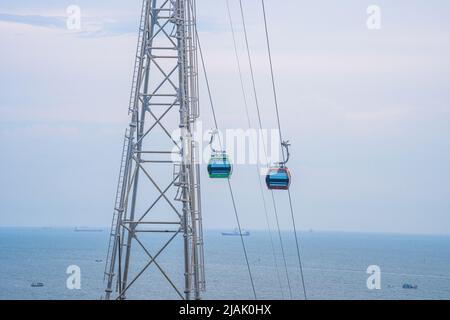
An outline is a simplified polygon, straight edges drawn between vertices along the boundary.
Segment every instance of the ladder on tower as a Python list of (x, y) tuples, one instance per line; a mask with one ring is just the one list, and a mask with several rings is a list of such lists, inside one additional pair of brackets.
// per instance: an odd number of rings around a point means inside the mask
[(203, 224), (201, 212), (202, 211), (201, 204), (200, 176), (200, 166), (198, 157), (199, 153), (198, 143), (193, 143), (194, 163), (193, 165), (196, 166), (196, 173), (193, 177), (193, 191), (196, 195), (197, 199), (197, 207), (193, 209), (192, 216), (193, 223), (197, 231), (194, 237), (194, 241), (195, 249), (197, 253), (197, 265), (198, 289), (202, 292), (206, 291), (205, 267), (204, 264), (204, 247), (203, 228)]
[(121, 161), (119, 175), (116, 192), (115, 202), (112, 221), (111, 223), (110, 236), (108, 247), (105, 267), (104, 274), (104, 281), (111, 271), (111, 257), (113, 253), (114, 249), (113, 248), (119, 234), (120, 217), (124, 209), (123, 196), (124, 192), (124, 188), (126, 188), (126, 174), (127, 160), (129, 151), (130, 141), (129, 131), (128, 128), (125, 132)]
[(142, 50), (144, 43), (145, 19), (148, 7), (150, 1), (144, 0), (142, 4), (141, 15), (139, 27), (138, 38), (134, 68), (133, 74), (131, 91), (129, 103), (129, 114), (136, 111), (137, 101), (138, 96), (136, 96), (136, 89), (138, 85), (138, 78), (139, 80), (138, 74), (141, 70)]
[[(200, 179), (199, 148), (197, 143), (193, 142), (191, 143), (192, 157), (189, 165), (197, 167), (193, 176), (183, 175), (182, 164), (180, 163), (175, 163), (173, 168), (174, 186), (178, 187), (174, 200), (186, 203), (190, 203), (189, 209), (189, 213), (192, 223), (192, 228), (196, 230), (192, 235), (192, 244), (196, 257), (195, 270), (198, 286), (198, 291), (203, 293), (206, 289), (206, 286), (204, 260), (204, 255), (203, 224), (201, 212), (201, 202)], [(192, 194), (185, 195), (182, 191), (189, 183), (192, 187)], [(193, 204), (190, 198), (193, 194), (197, 200)]]

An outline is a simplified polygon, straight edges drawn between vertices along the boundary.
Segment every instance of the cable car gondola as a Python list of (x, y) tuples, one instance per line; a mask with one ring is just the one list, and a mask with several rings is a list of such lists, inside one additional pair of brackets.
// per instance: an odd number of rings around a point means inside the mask
[(232, 171), (232, 166), (228, 156), (225, 151), (218, 151), (213, 148), (212, 145), (215, 135), (219, 133), (216, 131), (212, 131), (211, 136), (210, 145), (212, 152), (210, 160), (207, 167), (208, 173), (210, 178), (215, 179), (226, 179), (231, 177)]
[(282, 163), (279, 164), (270, 168), (266, 176), (266, 181), (267, 187), (271, 190), (288, 190), (290, 186), (291, 180), (291, 175), (289, 169)]
[(232, 167), (228, 157), (225, 152), (219, 152), (212, 155), (207, 167), (209, 176), (211, 178), (229, 178), (231, 175), (232, 171)]
[(269, 190), (288, 190), (290, 186), (291, 180), (291, 175), (289, 170), (286, 165), (288, 161), (290, 156), (288, 147), (290, 146), (288, 142), (282, 142), (282, 145), (286, 150), (287, 155), (284, 161), (276, 164), (268, 169), (266, 177), (266, 184)]

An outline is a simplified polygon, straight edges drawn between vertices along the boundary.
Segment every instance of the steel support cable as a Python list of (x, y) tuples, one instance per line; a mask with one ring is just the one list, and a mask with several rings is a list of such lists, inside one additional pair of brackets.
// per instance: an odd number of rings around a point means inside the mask
[[(261, 168), (258, 162), (256, 168), (259, 185), (260, 192), (263, 203), (267, 227), (270, 239), (271, 247), (273, 255), (274, 263), (277, 275), (277, 279), (280, 289), (282, 299), (284, 299), (284, 295), (279, 268), (277, 260), (277, 257), (270, 224), (268, 209), (266, 203), (266, 199), (264, 195), (263, 186), (260, 176), (260, 172)], [(248, 127), (250, 128), (252, 127), (250, 118), (249, 109), (246, 96), (241, 66), (237, 48), (237, 45), (234, 27), (229, 4), (229, 0), (226, 0), (226, 4), (227, 8), (228, 18), (232, 36), (236, 61), (240, 82), (241, 89), (245, 108)]]
[[(244, 12), (242, 2), (242, 0), (239, 0), (240, 10), (243, 27), (248, 60), (250, 71), (253, 91), (257, 113), (258, 118), (259, 126), (261, 133), (263, 129), (259, 105), (259, 101), (257, 93), (256, 86), (255, 78), (253, 68), (253, 63), (251, 57), (250, 49), (246, 25)], [(292, 291), (285, 253), (284, 248), (279, 220), (278, 212), (275, 201), (273, 190), (271, 190), (271, 196), (275, 214), (278, 232), (279, 239), (282, 253), (285, 270), (287, 282), (289, 290), (290, 297), (292, 300)], [(268, 165), (268, 159), (266, 147), (263, 138), (263, 148), (267, 163)]]
[[(242, 234), (242, 230), (240, 220), (232, 187), (231, 182), (229, 177), (227, 181), (230, 194), (234, 211), (235, 216), (238, 227), (239, 232), (244, 255), (247, 267), (252, 288), (253, 293), (255, 300), (257, 300), (257, 296), (255, 288), (254, 281), (249, 261), (246, 247), (244, 239)], [(213, 117), (214, 123), (216, 130), (219, 128), (214, 105), (210, 86), (203, 54), (200, 41), (198, 34), (197, 28), (195, 26), (195, 31), (203, 70), (210, 104)], [(222, 143), (219, 134), (218, 138), (221, 149), (222, 147)]]
[[(264, 20), (265, 31), (267, 47), (270, 67), (271, 75), (272, 86), (274, 98), (277, 119), (280, 141), (283, 141), (282, 137), (281, 123), (280, 119), (277, 93), (275, 81), (271, 51), (270, 40), (268, 29), (267, 17), (266, 13), (265, 4), (264, 0), (261, 0)], [(305, 300), (307, 299), (307, 295), (306, 290), (304, 278), (303, 267), (300, 249), (300, 246), (298, 238), (295, 219), (290, 190), (288, 188), (288, 194), (291, 216), (294, 232), (298, 259), (301, 278)], [(283, 159), (284, 163), (286, 161), (284, 152), (282, 152)]]

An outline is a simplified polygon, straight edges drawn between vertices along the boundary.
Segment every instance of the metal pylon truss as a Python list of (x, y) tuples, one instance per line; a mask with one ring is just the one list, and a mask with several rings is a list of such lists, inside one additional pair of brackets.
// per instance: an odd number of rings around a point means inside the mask
[[(195, 6), (195, 0), (143, 0), (142, 9), (129, 109), (131, 120), (125, 135), (122, 157), (105, 272), (106, 289), (105, 299), (120, 299), (133, 298), (132, 293), (136, 287), (147, 288), (152, 286), (144, 276), (148, 272), (158, 271), (169, 287), (182, 299), (200, 299), (205, 287), (199, 169), (196, 144), (191, 135), (199, 114)], [(180, 254), (184, 259), (177, 265), (170, 264), (165, 266), (160, 262), (165, 253), (178, 238), (182, 244)], [(173, 134), (178, 128), (178, 134)]]

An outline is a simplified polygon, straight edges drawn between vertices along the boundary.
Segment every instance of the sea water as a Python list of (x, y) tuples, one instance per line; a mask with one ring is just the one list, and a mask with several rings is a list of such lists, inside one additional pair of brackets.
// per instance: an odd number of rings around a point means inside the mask
[[(305, 286), (308, 299), (450, 299), (450, 236), (406, 235), (320, 232), (299, 232)], [(104, 271), (109, 232), (106, 228), (101, 232), (76, 232), (72, 229), (54, 228), (0, 228), (0, 299), (100, 299), (104, 294)], [(272, 242), (268, 232), (253, 231), (249, 237), (244, 237), (258, 299), (291, 299), (304, 299), (294, 233), (282, 232), (281, 236), (285, 250), (286, 268), (281, 252), (278, 232), (272, 231)], [(205, 299), (253, 299), (253, 294), (244, 257), (240, 237), (222, 236), (220, 231), (208, 229), (205, 233), (205, 260), (206, 286)], [(136, 277), (150, 259), (137, 242), (133, 242), (132, 263), (128, 282), (137, 279), (127, 293), (128, 299), (177, 299), (179, 295), (155, 264), (150, 265), (141, 276)], [(176, 237), (156, 260), (159, 266), (170, 279), (179, 292), (183, 292), (183, 249), (182, 237)], [(155, 255), (163, 244), (170, 239), (171, 234), (154, 236), (144, 234), (138, 236), (151, 255)], [(374, 265), (380, 268), (381, 288), (370, 290), (367, 285), (367, 268)], [(74, 265), (80, 268), (81, 289), (69, 289), (67, 268)], [(404, 283), (418, 285), (417, 289), (402, 289)], [(39, 288), (31, 287), (32, 282), (41, 282), (45, 285)]]

